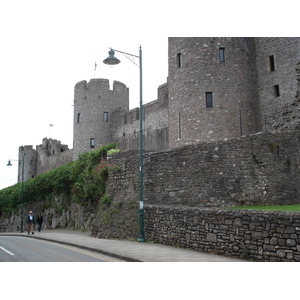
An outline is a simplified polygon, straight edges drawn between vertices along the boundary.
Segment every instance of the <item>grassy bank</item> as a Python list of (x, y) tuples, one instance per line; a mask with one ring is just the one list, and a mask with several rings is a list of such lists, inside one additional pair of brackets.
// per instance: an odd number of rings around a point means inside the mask
[(300, 211), (300, 204), (296, 204), (292, 205), (287, 205), (269, 206), (260, 206), (242, 207), (230, 207), (226, 209), (234, 209), (247, 210), (251, 209), (256, 210), (260, 210), (277, 211)]

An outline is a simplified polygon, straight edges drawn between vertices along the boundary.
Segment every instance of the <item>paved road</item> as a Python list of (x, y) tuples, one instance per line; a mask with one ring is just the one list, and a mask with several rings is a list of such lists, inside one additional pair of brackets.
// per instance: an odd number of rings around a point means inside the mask
[(0, 237), (9, 237), (7, 236), (22, 237), (31, 240), (40, 240), (78, 247), (85, 250), (100, 253), (126, 261), (137, 262), (245, 262), (245, 260), (237, 258), (219, 255), (175, 247), (167, 245), (152, 243), (148, 242), (144, 243), (138, 243), (137, 241), (105, 239), (92, 237), (90, 232), (84, 232), (65, 229), (56, 229), (54, 230), (44, 230), (41, 234), (27, 235), (27, 233), (11, 232), (1, 232)]
[(0, 262), (111, 262), (122, 261), (119, 259), (113, 258), (105, 255), (74, 247), (57, 243), (35, 239), (29, 239), (24, 237), (10, 236), (0, 236)]

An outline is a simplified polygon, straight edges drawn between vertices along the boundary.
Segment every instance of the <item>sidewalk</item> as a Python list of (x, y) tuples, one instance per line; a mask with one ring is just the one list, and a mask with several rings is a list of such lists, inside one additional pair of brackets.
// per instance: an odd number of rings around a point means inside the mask
[(0, 237), (4, 235), (17, 236), (23, 236), (29, 238), (35, 238), (70, 245), (112, 256), (126, 261), (137, 262), (247, 262), (245, 260), (217, 255), (201, 252), (159, 244), (147, 243), (149, 242), (141, 243), (124, 240), (115, 240), (101, 239), (93, 237), (90, 232), (85, 232), (63, 229), (57, 229), (53, 230), (46, 230), (39, 233), (37, 232), (33, 235), (28, 235), (26, 231), (22, 233), (14, 232), (4, 232), (0, 233)]

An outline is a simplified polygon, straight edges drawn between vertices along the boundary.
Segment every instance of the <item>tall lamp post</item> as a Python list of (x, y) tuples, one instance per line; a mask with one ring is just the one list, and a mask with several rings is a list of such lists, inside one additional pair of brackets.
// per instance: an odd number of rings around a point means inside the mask
[(23, 233), (23, 211), (24, 195), (24, 156), (23, 154), (22, 160), (9, 160), (7, 166), (11, 167), (12, 166), (11, 161), (15, 161), (22, 162), (22, 179), (21, 177), (22, 183), (21, 200), (21, 204), (20, 213), (21, 217), (20, 218), (20, 233)]
[(139, 210), (139, 229), (138, 242), (145, 242), (144, 231), (144, 217), (143, 194), (143, 122), (143, 110), (142, 87), (142, 50), (140, 45), (139, 56), (131, 54), (121, 51), (110, 48), (109, 55), (103, 62), (108, 65), (115, 65), (120, 63), (120, 60), (114, 56), (114, 52), (118, 52), (127, 56), (139, 58), (140, 80), (140, 107), (139, 111), (140, 129), (139, 142), (140, 146), (139, 153), (139, 205), (140, 203)]

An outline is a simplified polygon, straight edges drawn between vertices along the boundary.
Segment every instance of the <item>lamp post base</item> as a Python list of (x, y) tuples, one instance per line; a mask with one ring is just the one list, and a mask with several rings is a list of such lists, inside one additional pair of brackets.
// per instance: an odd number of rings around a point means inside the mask
[(144, 242), (146, 241), (144, 235), (144, 209), (139, 209), (139, 231), (138, 240), (136, 241), (140, 242)]
[(145, 238), (143, 236), (139, 236), (137, 241), (140, 242), (138, 243), (146, 242)]

